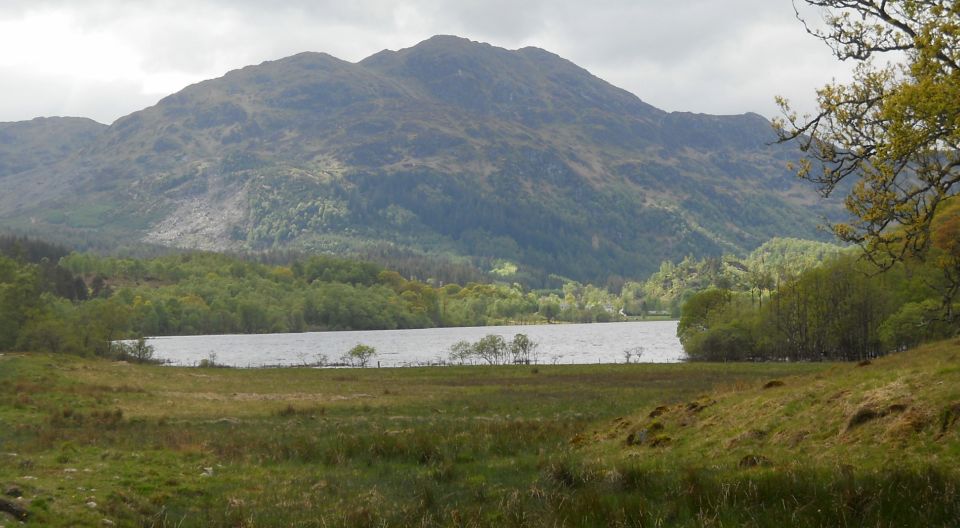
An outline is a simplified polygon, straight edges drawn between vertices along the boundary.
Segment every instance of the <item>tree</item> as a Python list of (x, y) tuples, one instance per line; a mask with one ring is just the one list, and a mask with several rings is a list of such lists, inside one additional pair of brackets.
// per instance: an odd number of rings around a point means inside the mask
[(460, 340), (449, 347), (449, 358), (451, 362), (461, 365), (470, 360), (473, 354), (473, 345), (465, 340)]
[(905, 303), (897, 312), (886, 319), (879, 327), (879, 335), (887, 351), (902, 351), (915, 346), (929, 339), (944, 337), (948, 334), (943, 322), (938, 320), (940, 305), (934, 300), (930, 299), (919, 303)]
[(932, 258), (934, 265), (942, 274), (944, 286), (940, 288), (942, 295), (942, 304), (946, 309), (947, 320), (960, 316), (953, 305), (953, 300), (960, 291), (960, 199), (954, 198), (948, 203), (933, 221), (932, 226)]
[[(844, 202), (853, 220), (832, 226), (839, 239), (862, 245), (868, 258), (886, 270), (896, 262), (925, 254), (929, 246), (931, 220), (946, 198), (956, 194), (960, 183), (960, 3), (955, 0), (802, 0), (823, 12), (824, 29), (810, 27), (798, 12), (809, 33), (825, 42), (839, 59), (857, 62), (851, 84), (832, 83), (818, 90), (818, 110), (812, 115), (798, 116), (783, 98), (777, 98), (785, 116), (775, 122), (781, 141), (797, 140), (812, 159), (801, 161), (797, 174), (818, 184), (824, 196), (853, 181)], [(877, 65), (880, 57), (893, 59), (885, 65)]]
[(544, 300), (539, 303), (539, 313), (547, 319), (548, 323), (552, 323), (555, 318), (561, 313), (561, 308), (559, 302), (547, 299), (549, 300)]
[(528, 337), (526, 334), (519, 333), (514, 335), (513, 339), (509, 344), (509, 350), (512, 362), (516, 364), (529, 364), (537, 361), (536, 352), (539, 344)]
[(645, 350), (643, 346), (635, 346), (635, 347), (624, 349), (623, 354), (624, 352), (625, 363), (631, 363), (631, 358), (636, 357), (636, 362), (639, 363), (643, 355)]
[(77, 326), (82, 347), (99, 355), (108, 355), (112, 345), (130, 325), (130, 314), (128, 309), (115, 299), (95, 299), (82, 304), (77, 314)]
[(341, 359), (344, 363), (348, 363), (352, 366), (356, 366), (365, 368), (371, 358), (377, 354), (376, 349), (373, 347), (361, 344), (357, 344), (341, 357)]
[(705, 332), (709, 329), (713, 317), (717, 314), (723, 312), (733, 299), (730, 290), (718, 289), (709, 289), (695, 294), (686, 300), (681, 311), (682, 315), (677, 328), (677, 335), (680, 340), (684, 344), (695, 335)]
[(492, 365), (504, 364), (506, 358), (508, 346), (505, 340), (501, 336), (493, 334), (489, 334), (482, 338), (473, 345), (474, 355)]
[(871, 277), (867, 272), (868, 264), (850, 256), (841, 257), (802, 274), (796, 279), (781, 285), (768, 304), (767, 316), (780, 343), (780, 351), (774, 355), (795, 360), (860, 360), (880, 355), (884, 352), (877, 328), (895, 309), (892, 282), (896, 280), (896, 272)]

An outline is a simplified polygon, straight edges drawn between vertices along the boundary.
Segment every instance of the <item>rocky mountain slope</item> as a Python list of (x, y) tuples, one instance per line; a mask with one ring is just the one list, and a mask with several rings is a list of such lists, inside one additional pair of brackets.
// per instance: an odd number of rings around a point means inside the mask
[[(602, 280), (611, 274), (637, 278), (653, 271), (663, 259), (748, 251), (773, 236), (822, 237), (816, 228), (823, 216), (839, 214), (838, 204), (821, 201), (787, 172), (786, 163), (798, 155), (791, 147), (776, 145), (770, 124), (759, 115), (720, 116), (663, 112), (552, 53), (532, 47), (511, 51), (450, 36), (438, 36), (401, 51), (383, 51), (354, 64), (321, 53), (306, 53), (237, 70), (187, 88), (106, 127), (70, 119), (36, 137), (37, 122), (0, 124), (0, 225), (150, 242), (183, 247), (244, 250), (287, 247), (344, 253), (381, 253), (403, 249), (434, 255), (466, 257), (483, 267), (501, 259), (518, 263), (522, 271), (551, 272), (582, 280)], [(27, 140), (35, 151), (16, 147)]]

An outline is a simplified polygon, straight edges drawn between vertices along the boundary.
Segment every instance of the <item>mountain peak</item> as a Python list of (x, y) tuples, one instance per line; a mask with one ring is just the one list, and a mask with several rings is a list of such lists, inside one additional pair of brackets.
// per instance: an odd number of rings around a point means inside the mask
[(447, 47), (457, 45), (461, 46), (488, 47), (493, 47), (491, 44), (485, 43), (454, 35), (446, 34), (437, 34), (411, 47), (413, 48), (435, 46), (443, 46)]
[(635, 96), (592, 75), (588, 71), (557, 55), (535, 47), (511, 50), (451, 35), (437, 35), (408, 48), (397, 50), (384, 50), (361, 61), (359, 65), (385, 75), (415, 83), (436, 99), (471, 112), (509, 116), (528, 124), (543, 123), (551, 109), (578, 106), (580, 111), (594, 111), (647, 119), (662, 113)]
[(470, 40), (462, 37), (451, 35), (435, 35), (412, 46), (395, 50), (385, 49), (360, 61), (360, 65), (376, 68), (386, 66), (396, 61), (405, 59), (412, 56), (421, 57), (425, 55), (475, 53), (479, 50), (498, 50), (506, 52), (504, 48), (497, 48), (489, 44)]
[(332, 66), (346, 66), (352, 64), (347, 61), (343, 60), (324, 52), (320, 52), (306, 51), (274, 61), (269, 61), (262, 64), (269, 64), (274, 63), (278, 64), (295, 65), (309, 69)]

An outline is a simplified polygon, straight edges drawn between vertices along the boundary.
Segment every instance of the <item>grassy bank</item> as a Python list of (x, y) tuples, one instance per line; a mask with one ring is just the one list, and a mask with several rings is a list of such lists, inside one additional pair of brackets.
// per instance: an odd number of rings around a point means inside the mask
[[(761, 525), (772, 522), (817, 526), (848, 518), (850, 525), (937, 521), (960, 512), (956, 497), (957, 436), (951, 421), (941, 434), (936, 413), (956, 399), (958, 345), (946, 344), (868, 365), (777, 364), (602, 365), (399, 369), (194, 369), (133, 365), (48, 355), (7, 354), (0, 359), (0, 485), (24, 496), (7, 502), (28, 511), (28, 523), (47, 526), (343, 526), (552, 526)], [(848, 430), (836, 430), (846, 418), (846, 408), (827, 399), (842, 385), (852, 406), (858, 392), (885, 414)], [(932, 418), (913, 436), (888, 435), (878, 447), (857, 459), (858, 445), (869, 445), (876, 432), (922, 407)], [(928, 392), (894, 400), (907, 407), (897, 412), (868, 387), (883, 387), (898, 379), (909, 393), (922, 380), (932, 381)], [(791, 428), (790, 415), (807, 434), (792, 447), (780, 438)], [(839, 414), (821, 421), (814, 414), (836, 408)], [(756, 457), (757, 464), (740, 467), (747, 455)], [(662, 406), (655, 427), (648, 414)], [(13, 523), (11, 516), (0, 516), (0, 525)]]

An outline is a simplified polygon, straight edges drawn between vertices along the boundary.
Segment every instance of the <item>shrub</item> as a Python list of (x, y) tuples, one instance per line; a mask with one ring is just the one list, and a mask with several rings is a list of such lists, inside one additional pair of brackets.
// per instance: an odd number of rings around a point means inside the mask
[(123, 361), (130, 361), (138, 363), (153, 363), (158, 361), (154, 359), (154, 347), (146, 343), (145, 338), (141, 337), (131, 342), (118, 341), (111, 344), (111, 351), (114, 358)]
[(454, 343), (449, 349), (449, 358), (451, 362), (463, 364), (473, 358), (477, 358), (491, 365), (505, 364), (509, 362), (516, 364), (529, 364), (536, 361), (538, 357), (537, 351), (539, 344), (524, 334), (516, 334), (509, 343), (502, 337), (494, 334), (489, 334), (472, 344), (464, 340)]
[(200, 368), (225, 368), (228, 366), (216, 362), (218, 356), (214, 353), (210, 353), (207, 358), (201, 360), (197, 366)]

